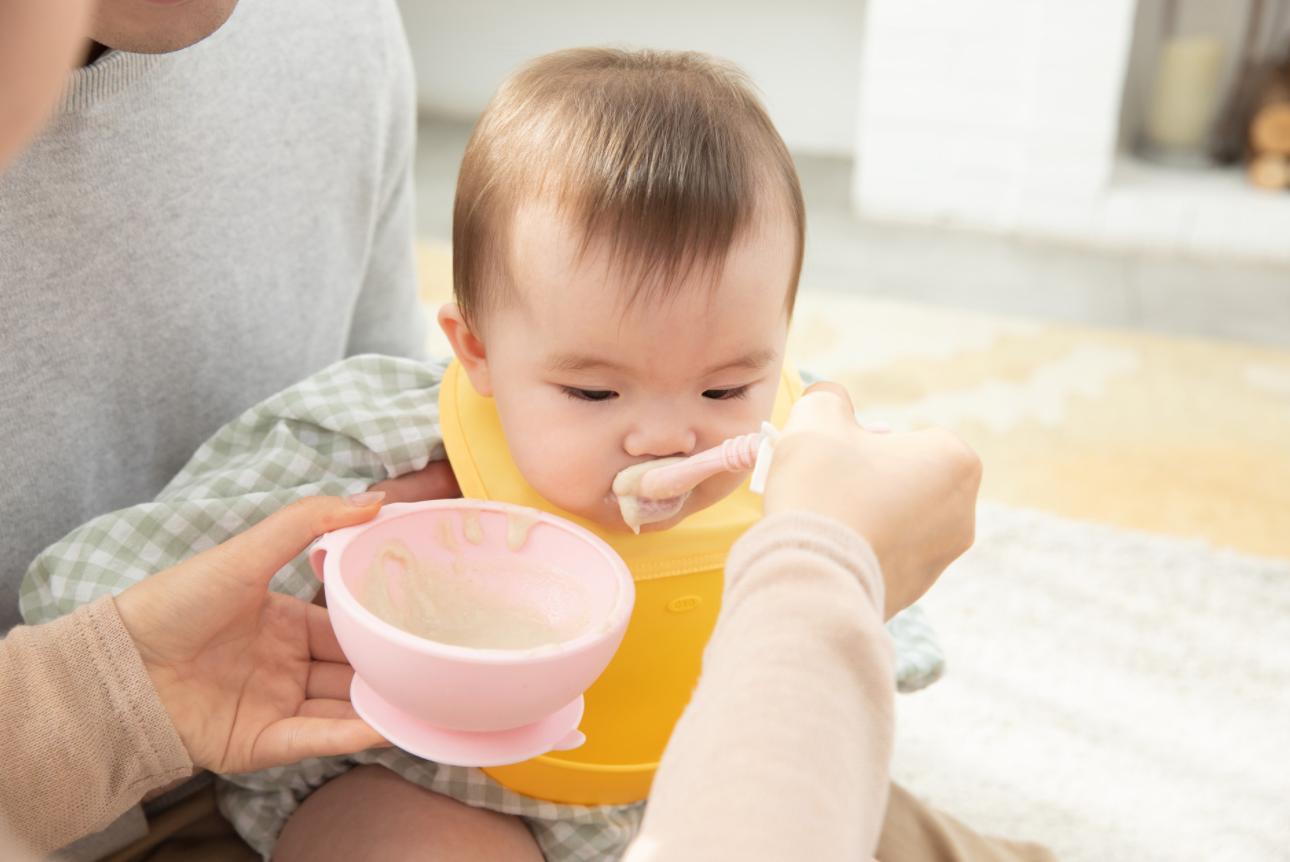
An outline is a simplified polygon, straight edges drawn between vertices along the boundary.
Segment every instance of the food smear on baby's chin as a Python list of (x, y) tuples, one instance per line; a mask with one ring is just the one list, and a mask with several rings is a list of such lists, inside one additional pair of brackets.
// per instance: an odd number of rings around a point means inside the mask
[(617, 474), (612, 484), (612, 494), (618, 504), (624, 523), (638, 535), (642, 525), (669, 520), (680, 512), (689, 496), (689, 492), (678, 496), (661, 499), (655, 499), (641, 496), (640, 485), (642, 477), (650, 471), (683, 461), (681, 457), (668, 457), (643, 462), (629, 466)]
[[(380, 619), (410, 634), (444, 644), (481, 649), (531, 650), (559, 644), (584, 634), (589, 627), (587, 590), (579, 580), (555, 567), (520, 556), (477, 557), (433, 560), (418, 559), (402, 541), (392, 540), (381, 546), (358, 592), (360, 603)], [(523, 590), (498, 588), (514, 578), (522, 582)]]

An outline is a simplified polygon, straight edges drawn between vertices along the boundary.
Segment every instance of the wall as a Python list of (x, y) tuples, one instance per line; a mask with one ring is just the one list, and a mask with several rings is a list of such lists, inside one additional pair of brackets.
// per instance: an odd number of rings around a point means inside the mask
[(708, 51), (739, 63), (762, 90), (769, 110), (790, 147), (798, 151), (851, 155), (854, 144), (863, 4), (857, 0), (807, 0), (791, 4), (769, 0), (656, 0), (652, 2), (593, 3), (586, 0), (550, 0), (540, 3), (488, 0), (466, 3), (441, 0), (399, 0), (416, 62), (422, 110), (450, 116), (474, 117), (509, 70), (526, 59), (557, 48), (602, 44)]
[(1135, 9), (1134, 0), (981, 0), (947, 3), (930, 0), (870, 0), (863, 45), (854, 198), (860, 211), (876, 217), (962, 223), (1009, 230), (1038, 212), (1058, 217), (1085, 209), (1107, 184), (1115, 162), (1121, 98)]

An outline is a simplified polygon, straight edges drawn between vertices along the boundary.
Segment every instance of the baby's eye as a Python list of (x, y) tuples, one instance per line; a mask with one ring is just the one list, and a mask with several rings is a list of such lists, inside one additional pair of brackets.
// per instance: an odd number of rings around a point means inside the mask
[(711, 389), (703, 392), (703, 397), (714, 400), (727, 400), (741, 398), (747, 394), (748, 387), (747, 385), (728, 389)]
[(582, 389), (571, 387), (561, 387), (562, 391), (571, 398), (575, 400), (597, 402), (610, 400), (617, 397), (617, 393), (610, 390), (594, 390)]

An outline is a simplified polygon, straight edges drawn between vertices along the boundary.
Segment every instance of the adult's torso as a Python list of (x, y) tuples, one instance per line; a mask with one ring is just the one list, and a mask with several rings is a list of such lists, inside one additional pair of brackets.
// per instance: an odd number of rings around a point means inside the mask
[(0, 589), (0, 632), (17, 622), (16, 588), (28, 563), (40, 549), (90, 517), (153, 497), (210, 433), (253, 403), (356, 349), (404, 353), (419, 351), (421, 326), (409, 292), (398, 324), (355, 344), (354, 318), (367, 319), (359, 301), (381, 215), (399, 178), (390, 176), (401, 125), (410, 136), (410, 77), (390, 0), (319, 4), (303, 0), (243, 0), (226, 26), (204, 42), (175, 54), (156, 57), (113, 53), (75, 74), (61, 110), (42, 137), (0, 179)]

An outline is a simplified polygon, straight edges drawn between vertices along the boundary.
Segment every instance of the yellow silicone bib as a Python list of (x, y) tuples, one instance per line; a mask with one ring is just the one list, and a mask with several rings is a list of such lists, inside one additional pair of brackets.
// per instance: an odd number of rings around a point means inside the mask
[[(702, 653), (715, 624), (722, 594), (722, 575), (727, 553), (737, 538), (761, 516), (761, 500), (744, 485), (732, 495), (665, 532), (638, 535), (608, 532), (547, 502), (523, 479), (509, 452), (493, 400), (478, 395), (456, 361), (447, 370), (440, 392), (441, 425), (447, 454), (464, 496), (520, 504), (550, 512), (586, 527), (608, 542), (625, 560), (636, 581), (636, 601), (625, 639), (608, 668), (585, 695), (586, 709), (580, 728), (588, 739), (579, 749), (545, 755), (517, 765), (485, 769), (495, 780), (521, 794), (547, 800), (588, 805), (628, 803), (646, 799), (660, 757), (699, 677)], [(784, 370), (771, 421), (781, 427), (802, 389), (795, 372)]]

